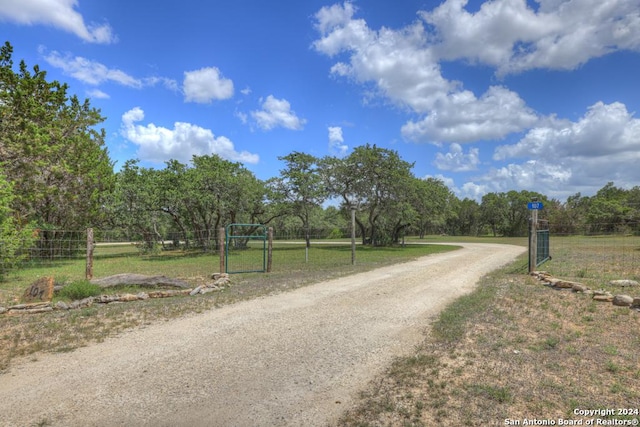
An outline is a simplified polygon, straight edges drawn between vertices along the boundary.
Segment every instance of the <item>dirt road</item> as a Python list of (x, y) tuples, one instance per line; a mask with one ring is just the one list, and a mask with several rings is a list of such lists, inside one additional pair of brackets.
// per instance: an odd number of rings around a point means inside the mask
[(410, 353), (421, 340), (426, 325), (448, 302), (471, 290), (482, 275), (511, 261), (526, 249), (517, 246), (485, 244), (464, 244), (461, 250), (422, 258), (416, 261), (316, 284), (287, 293), (253, 300), (129, 332), (104, 342), (68, 353), (38, 355), (38, 360), (18, 362), (0, 377), (0, 426), (48, 425), (53, 426), (319, 426), (335, 421), (352, 402), (358, 392), (396, 356)]

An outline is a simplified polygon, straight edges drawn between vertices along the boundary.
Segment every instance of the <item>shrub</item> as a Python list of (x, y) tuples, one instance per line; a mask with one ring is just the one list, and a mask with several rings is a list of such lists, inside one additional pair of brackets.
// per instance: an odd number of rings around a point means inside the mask
[(79, 300), (98, 295), (102, 292), (102, 288), (98, 285), (92, 284), (88, 281), (85, 280), (81, 281), (77, 281), (63, 287), (59, 293), (59, 297), (63, 299), (75, 300)]
[(14, 213), (11, 208), (11, 204), (14, 198), (11, 185), (0, 170), (0, 279), (1, 281), (10, 269), (16, 267), (19, 263), (25, 259), (27, 254), (26, 249), (30, 247), (35, 239), (34, 231), (30, 225), (23, 225), (14, 217)]

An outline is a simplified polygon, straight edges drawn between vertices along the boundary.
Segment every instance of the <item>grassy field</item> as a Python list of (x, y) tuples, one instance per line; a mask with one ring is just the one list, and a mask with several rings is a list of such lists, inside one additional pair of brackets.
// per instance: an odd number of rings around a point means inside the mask
[[(66, 351), (95, 342), (99, 342), (124, 330), (207, 310), (238, 301), (286, 291), (302, 286), (395, 263), (409, 261), (421, 256), (456, 249), (451, 246), (421, 245), (408, 245), (404, 248), (357, 248), (356, 266), (352, 266), (350, 246), (340, 242), (333, 244), (314, 244), (309, 251), (307, 263), (303, 245), (278, 242), (274, 244), (272, 273), (233, 274), (231, 286), (223, 291), (194, 297), (178, 297), (90, 307), (85, 309), (28, 315), (0, 315), (0, 372), (6, 369), (13, 358), (28, 355), (35, 358), (40, 351)], [(211, 274), (219, 271), (219, 255), (170, 251), (155, 255), (140, 256), (133, 245), (97, 246), (94, 263), (94, 278), (125, 272), (167, 276), (185, 280), (195, 287), (208, 281)], [(52, 275), (57, 283), (79, 282), (85, 277), (85, 260), (59, 260), (45, 265), (35, 265), (16, 271), (0, 284), (0, 306), (7, 307), (21, 302), (23, 293), (37, 278)], [(262, 257), (262, 252), (254, 248), (233, 252), (231, 258), (237, 266), (239, 261), (253, 263)], [(115, 289), (105, 293), (125, 292), (138, 293), (139, 289)], [(55, 296), (54, 302), (61, 297)]]
[[(451, 304), (434, 323), (425, 329), (425, 341), (410, 356), (398, 359), (383, 376), (376, 379), (362, 394), (359, 404), (341, 419), (339, 426), (482, 426), (515, 425), (586, 425), (591, 419), (595, 425), (633, 425), (640, 417), (640, 312), (624, 307), (593, 301), (591, 296), (550, 289), (522, 272), (528, 261), (524, 255), (514, 263), (483, 278), (477, 290)], [(639, 237), (620, 237), (615, 238), (595, 237), (552, 238), (552, 260), (540, 267), (557, 277), (580, 281), (592, 287), (640, 297), (640, 286), (632, 290), (607, 285), (610, 279), (640, 279), (639, 265), (636, 261), (640, 247)], [(590, 416), (587, 411), (600, 411)]]

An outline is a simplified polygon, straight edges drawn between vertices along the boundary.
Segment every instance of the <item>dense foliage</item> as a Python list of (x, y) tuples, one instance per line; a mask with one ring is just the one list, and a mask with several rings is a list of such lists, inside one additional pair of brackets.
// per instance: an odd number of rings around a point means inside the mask
[(20, 62), (17, 73), (13, 70), (12, 47), (8, 42), (0, 48), (0, 161), (5, 174), (12, 184), (14, 194), (12, 209), (19, 222), (31, 222), (43, 229), (76, 229), (98, 224), (102, 221), (103, 196), (109, 193), (112, 187), (113, 167), (104, 144), (104, 130), (96, 130), (95, 126), (104, 120), (99, 111), (90, 106), (89, 99), (82, 102), (75, 96), (67, 96), (68, 85), (46, 81), (46, 73), (36, 66), (30, 71), (24, 61)]

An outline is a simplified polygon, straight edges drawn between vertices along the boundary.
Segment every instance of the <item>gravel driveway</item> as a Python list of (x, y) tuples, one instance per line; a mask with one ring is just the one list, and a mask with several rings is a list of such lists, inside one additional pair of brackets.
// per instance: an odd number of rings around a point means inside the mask
[(312, 285), (286, 293), (244, 302), (129, 332), (101, 343), (66, 353), (38, 355), (38, 360), (15, 363), (8, 372), (0, 376), (0, 426), (48, 425), (62, 426), (319, 426), (334, 422), (375, 375), (380, 373), (397, 355), (410, 354), (421, 341), (428, 322), (449, 302), (472, 289), (481, 276), (511, 261), (526, 250), (522, 247), (492, 244), (462, 244), (462, 250), (424, 257), (416, 261)]

